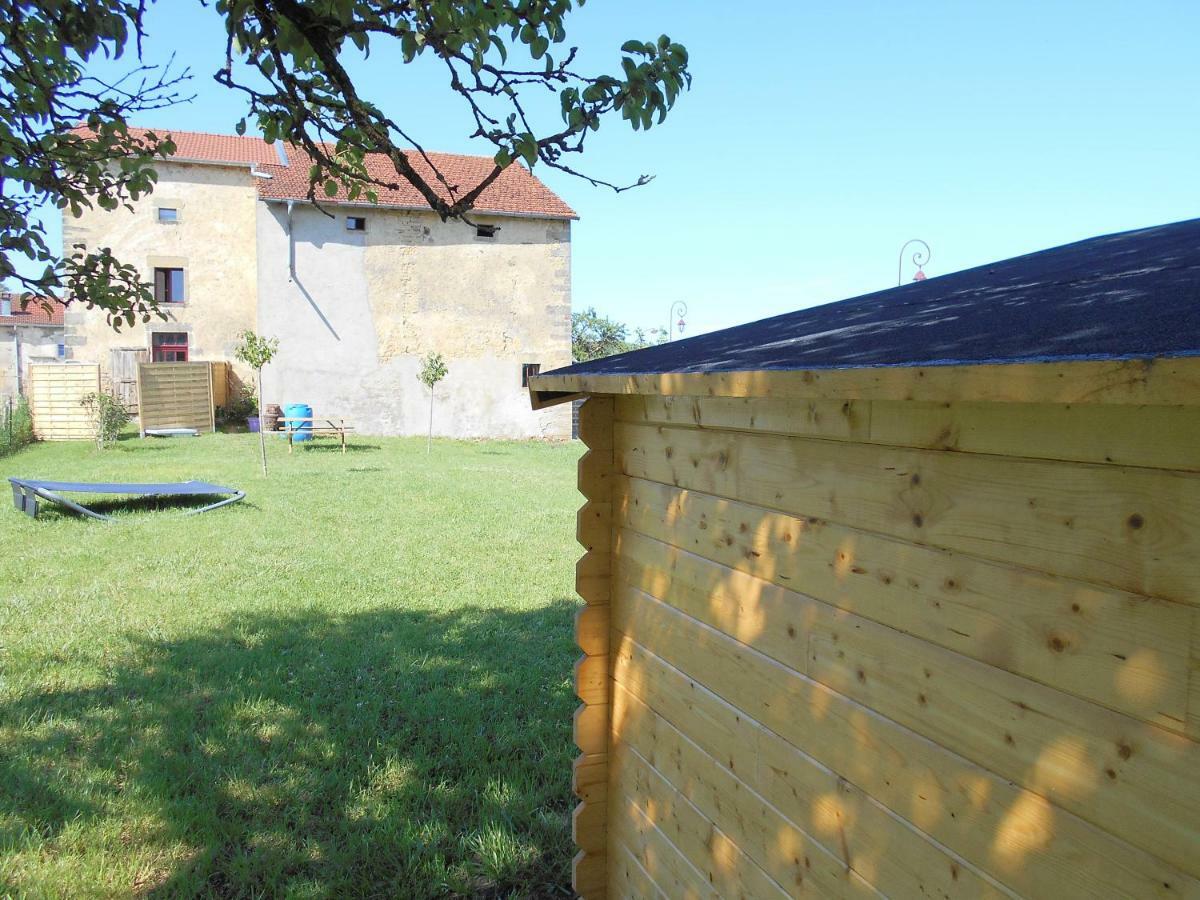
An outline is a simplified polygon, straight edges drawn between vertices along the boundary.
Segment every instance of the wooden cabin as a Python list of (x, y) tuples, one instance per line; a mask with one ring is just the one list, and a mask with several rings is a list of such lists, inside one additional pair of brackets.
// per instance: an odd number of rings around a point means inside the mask
[(582, 434), (579, 593), (576, 744), (575, 888), (584, 897), (1197, 897), (1200, 891), (1200, 220), (1091, 240), (542, 375), (530, 384), (535, 406), (582, 398)]

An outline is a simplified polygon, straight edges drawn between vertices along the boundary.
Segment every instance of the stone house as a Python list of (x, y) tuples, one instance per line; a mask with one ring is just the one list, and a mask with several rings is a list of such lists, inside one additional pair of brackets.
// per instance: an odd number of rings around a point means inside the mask
[[(266, 403), (310, 403), (316, 415), (343, 417), (367, 434), (419, 434), (427, 427), (428, 393), (415, 377), (426, 352), (441, 352), (451, 373), (439, 386), (434, 433), (458, 437), (568, 437), (570, 413), (528, 409), (526, 382), (529, 373), (570, 363), (570, 236), (575, 212), (524, 168), (514, 164), (482, 194), (471, 224), (441, 221), (409, 186), (380, 191), (377, 204), (322, 198), (319, 207), (307, 200), (310, 159), (298, 148), (255, 138), (172, 132), (178, 153), (158, 166), (157, 189), (129, 211), (87, 210), (79, 219), (64, 213), (64, 245), (109, 246), (118, 258), (138, 266), (164, 306), (168, 318), (114, 331), (101, 311), (71, 307), (66, 315), (68, 359), (100, 363), (108, 371), (126, 369), (122, 356), (160, 360), (232, 360), (239, 333), (249, 328), (280, 340), (280, 355), (263, 373)], [(468, 187), (484, 177), (493, 165), (489, 157), (429, 154), (449, 183)], [(388, 165), (383, 158), (367, 160), (370, 167)]]
[(64, 317), (64, 306), (55, 302), (49, 311), (35, 301), (23, 308), (16, 295), (0, 291), (0, 402), (25, 392), (29, 366), (34, 363), (61, 361), (66, 356)]

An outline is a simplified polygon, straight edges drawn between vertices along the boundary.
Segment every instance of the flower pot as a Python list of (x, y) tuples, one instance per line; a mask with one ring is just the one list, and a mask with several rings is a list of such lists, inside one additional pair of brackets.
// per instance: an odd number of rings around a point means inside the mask
[(260, 429), (260, 420), (258, 416), (251, 416), (247, 418), (247, 423), (250, 433), (258, 433)]

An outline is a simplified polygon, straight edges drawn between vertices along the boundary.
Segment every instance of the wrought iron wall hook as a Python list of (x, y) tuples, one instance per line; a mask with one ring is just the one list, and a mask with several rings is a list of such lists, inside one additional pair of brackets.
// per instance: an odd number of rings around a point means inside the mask
[(917, 269), (917, 273), (912, 280), (919, 281), (924, 279), (923, 266), (928, 263), (931, 257), (930, 247), (926, 242), (920, 239), (910, 239), (904, 243), (900, 252), (898, 265), (897, 286), (902, 285), (902, 273), (905, 253), (908, 247), (913, 244), (918, 244), (924, 247), (924, 253), (919, 249), (915, 250), (912, 257), (912, 263)]

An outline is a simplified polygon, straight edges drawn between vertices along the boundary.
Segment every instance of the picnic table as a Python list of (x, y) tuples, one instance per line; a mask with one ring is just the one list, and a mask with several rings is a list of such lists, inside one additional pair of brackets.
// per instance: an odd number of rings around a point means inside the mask
[(314, 436), (327, 435), (340, 437), (342, 453), (346, 453), (347, 439), (347, 434), (355, 429), (351, 426), (346, 424), (344, 419), (338, 419), (318, 417), (280, 417), (279, 421), (282, 425), (288, 441), (288, 452), (291, 453), (294, 445), (293, 435), (302, 432), (307, 432)]

